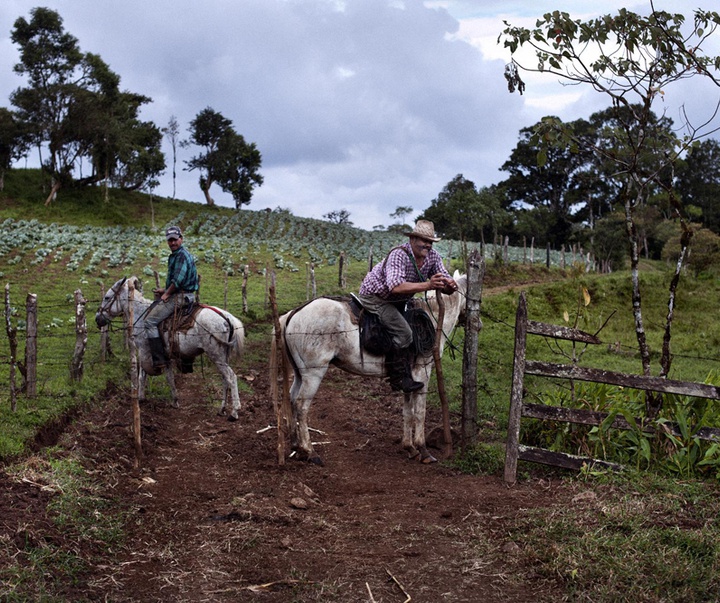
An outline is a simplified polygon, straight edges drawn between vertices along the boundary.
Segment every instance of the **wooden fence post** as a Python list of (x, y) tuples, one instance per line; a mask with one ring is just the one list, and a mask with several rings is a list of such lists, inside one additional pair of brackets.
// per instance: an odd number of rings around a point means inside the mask
[(11, 410), (15, 413), (17, 406), (17, 399), (16, 376), (17, 362), (16, 358), (17, 348), (16, 328), (12, 327), (11, 318), (10, 291), (10, 284), (7, 283), (5, 289), (5, 315), (6, 329), (9, 341), (10, 355), (10, 386)]
[[(101, 362), (105, 362), (110, 354), (109, 326), (107, 325), (100, 328), (100, 354)], [(101, 284), (100, 289), (100, 299), (103, 300), (105, 295), (105, 290), (103, 284)]]
[(518, 447), (520, 431), (521, 414), (523, 401), (523, 391), (525, 367), (527, 330), (527, 306), (525, 292), (521, 292), (516, 314), (515, 337), (512, 384), (509, 415), (508, 420), (508, 437), (506, 447), (506, 454), (504, 474), (504, 481), (509, 484), (515, 484), (517, 475)]
[(436, 297), (438, 304), (438, 311), (435, 342), (433, 350), (433, 354), (436, 372), (436, 378), (441, 405), (442, 410), (444, 447), (443, 458), (448, 459), (452, 454), (452, 435), (450, 426), (449, 405), (445, 388), (445, 384), (440, 352), (443, 334), (443, 322), (445, 309), (441, 291), (436, 291)]
[[(285, 364), (285, 356), (276, 298), (276, 292), (275, 273), (273, 272), (270, 290), (270, 299), (274, 326), (275, 348), (274, 360), (276, 364), (271, 364), (271, 394), (276, 415), (278, 439), (277, 448), (278, 465), (285, 465), (285, 446), (288, 436), (288, 423), (292, 418), (292, 412), (290, 408), (288, 377)], [(280, 401), (277, 388), (278, 373), (280, 373), (282, 382), (282, 401)]]
[(70, 368), (70, 376), (72, 381), (81, 382), (84, 370), (84, 356), (87, 343), (87, 329), (85, 313), (85, 307), (86, 301), (82, 295), (81, 289), (74, 292), (75, 304), (75, 319), (76, 341), (73, 357)]
[(128, 309), (126, 319), (127, 319), (128, 339), (130, 351), (131, 368), (130, 372), (131, 380), (131, 394), (133, 413), (133, 430), (135, 455), (134, 468), (140, 468), (143, 454), (142, 451), (141, 420), (139, 402), (139, 390), (138, 381), (139, 377), (137, 353), (134, 336), (134, 286), (132, 281), (128, 280)]
[(338, 285), (341, 289), (345, 289), (346, 285), (345, 267), (346, 261), (346, 254), (344, 251), (340, 253), (339, 260)]
[(248, 311), (248, 305), (247, 290), (249, 271), (249, 265), (245, 264), (243, 271), (242, 292), (242, 310), (245, 315)]
[(480, 314), (481, 307), (482, 287), (485, 269), (485, 262), (478, 250), (474, 249), (470, 254), (468, 261), (465, 332), (462, 381), (463, 401), (461, 421), (461, 447), (464, 454), (467, 445), (474, 443), (478, 432), (477, 419), (477, 374), (478, 340), (479, 332), (482, 328), (482, 322)]
[(317, 295), (317, 290), (315, 274), (314, 265), (312, 261), (310, 264), (310, 275), (311, 299), (315, 299)]
[(26, 335), (25, 358), (26, 384), (26, 396), (33, 399), (37, 394), (37, 294), (28, 293), (26, 300)]

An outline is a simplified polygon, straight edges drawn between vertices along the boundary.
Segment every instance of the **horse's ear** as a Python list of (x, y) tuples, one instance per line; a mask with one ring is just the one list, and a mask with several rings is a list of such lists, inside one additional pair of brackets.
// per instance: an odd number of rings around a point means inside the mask
[(135, 290), (141, 293), (142, 293), (142, 281), (133, 275), (129, 280), (131, 281)]
[(459, 271), (456, 269), (454, 272), (453, 276), (453, 280), (457, 280), (461, 275)]

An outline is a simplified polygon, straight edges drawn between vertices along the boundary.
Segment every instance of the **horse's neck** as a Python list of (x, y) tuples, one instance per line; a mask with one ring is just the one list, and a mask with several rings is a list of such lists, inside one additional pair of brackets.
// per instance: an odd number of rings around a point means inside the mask
[[(443, 295), (443, 330), (452, 329), (457, 322), (461, 309), (462, 297), (457, 293), (451, 296)], [(439, 317), (439, 304), (437, 298), (438, 293), (436, 292), (435, 296), (429, 296), (426, 303), (426, 310), (434, 323), (437, 327), (437, 320)]]
[(133, 322), (132, 326), (135, 331), (135, 335), (143, 332), (143, 321), (146, 313), (152, 302), (148, 299), (145, 299), (139, 292), (135, 291), (135, 295), (133, 297), (132, 307), (133, 313)]

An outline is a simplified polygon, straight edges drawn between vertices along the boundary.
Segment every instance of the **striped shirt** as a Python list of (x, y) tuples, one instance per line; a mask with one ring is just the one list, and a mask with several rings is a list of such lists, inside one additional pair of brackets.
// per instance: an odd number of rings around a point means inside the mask
[(171, 253), (168, 259), (168, 270), (166, 278), (166, 289), (173, 283), (179, 291), (190, 292), (194, 292), (198, 290), (199, 286), (198, 277), (194, 259), (190, 253), (182, 246), (175, 251)]
[(412, 250), (409, 242), (408, 242), (390, 251), (386, 259), (376, 264), (373, 268), (365, 277), (359, 291), (360, 295), (375, 295), (387, 300), (394, 301), (409, 299), (413, 295), (394, 295), (390, 292), (397, 286), (405, 282), (421, 282), (430, 279), (433, 274), (440, 273), (450, 279), (450, 275), (443, 265), (442, 258), (436, 250), (431, 249), (423, 264), (419, 269), (419, 273), (412, 255)]

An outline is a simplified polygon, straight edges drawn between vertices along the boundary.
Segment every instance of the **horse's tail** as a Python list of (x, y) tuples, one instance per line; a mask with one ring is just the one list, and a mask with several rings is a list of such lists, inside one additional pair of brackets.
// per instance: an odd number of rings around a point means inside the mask
[(232, 345), (231, 351), (231, 355), (237, 358), (241, 357), (244, 349), (245, 335), (245, 331), (243, 323), (236, 317), (226, 312), (227, 317), (233, 328), (233, 332), (231, 341)]

